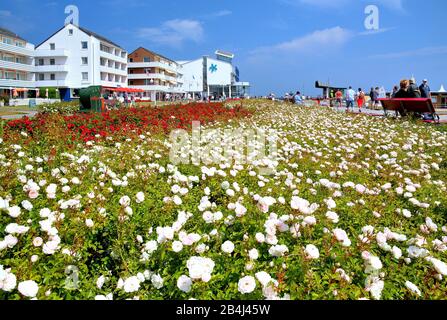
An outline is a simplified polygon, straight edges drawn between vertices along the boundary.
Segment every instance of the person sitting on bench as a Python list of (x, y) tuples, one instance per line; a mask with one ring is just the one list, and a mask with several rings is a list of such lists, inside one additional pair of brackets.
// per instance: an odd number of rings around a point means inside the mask
[(411, 78), (409, 82), (410, 84), (408, 88), (409, 98), (421, 98), (421, 93), (418, 86), (417, 87), (416, 80), (413, 78)]
[(400, 90), (395, 93), (394, 98), (400, 99), (401, 98), (410, 98), (409, 92), (408, 91), (409, 81), (405, 79), (400, 81)]

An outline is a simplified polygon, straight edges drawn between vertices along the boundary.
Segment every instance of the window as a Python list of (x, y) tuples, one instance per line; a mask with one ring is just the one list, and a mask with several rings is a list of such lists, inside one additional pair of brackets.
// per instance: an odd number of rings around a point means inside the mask
[(39, 74), (39, 81), (44, 81), (45, 79), (44, 74)]
[(85, 57), (80, 58), (82, 59), (82, 65), (88, 65), (88, 59), (89, 58)]
[(73, 34), (73, 29), (69, 29), (69, 35), (72, 36)]
[(51, 74), (50, 77), (51, 80), (55, 80), (55, 74)]
[(84, 49), (88, 49), (88, 42), (84, 41), (82, 42), (81, 43), (81, 48)]
[(144, 57), (144, 62), (151, 62), (149, 57)]
[(50, 43), (50, 50), (55, 50), (55, 43)]
[(50, 65), (55, 65), (55, 59), (50, 59)]
[(83, 72), (82, 75), (82, 80), (84, 81), (88, 81), (88, 72)]
[(4, 37), (3, 38), (3, 43), (12, 45), (13, 43), (12, 39)]
[(39, 66), (43, 66), (44, 64), (44, 59), (39, 59), (38, 64)]
[(133, 58), (129, 58), (129, 62), (133, 62)]

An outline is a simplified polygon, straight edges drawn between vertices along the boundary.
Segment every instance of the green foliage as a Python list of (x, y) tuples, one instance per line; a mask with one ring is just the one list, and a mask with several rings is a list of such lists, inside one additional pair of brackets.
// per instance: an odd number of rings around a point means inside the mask
[(42, 104), (38, 106), (38, 109), (40, 113), (49, 113), (54, 114), (56, 113), (64, 115), (71, 114), (78, 112), (80, 109), (79, 102), (75, 101), (71, 102), (66, 102), (48, 103)]
[(58, 99), (59, 97), (59, 93), (57, 89), (52, 87), (47, 88), (43, 87), (41, 88), (39, 88), (39, 97), (42, 98), (46, 98), (46, 91), (48, 88), (48, 98), (51, 99)]

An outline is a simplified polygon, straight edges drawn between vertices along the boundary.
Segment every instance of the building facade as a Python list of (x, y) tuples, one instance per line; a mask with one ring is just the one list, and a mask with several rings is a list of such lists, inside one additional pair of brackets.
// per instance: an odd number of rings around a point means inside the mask
[(152, 100), (162, 100), (168, 94), (183, 94), (182, 88), (183, 82), (183, 75), (181, 66), (176, 62), (159, 54), (144, 48), (140, 47), (130, 54), (128, 60), (128, 84), (130, 88), (134, 88), (144, 90), (143, 97)]
[(183, 75), (183, 91), (190, 93), (193, 95), (199, 94), (203, 97), (219, 97), (226, 98), (245, 97), (249, 96), (250, 82), (243, 82), (239, 81), (239, 69), (233, 66), (233, 62), (234, 54), (218, 50), (215, 52), (216, 58), (205, 56), (199, 59), (191, 61), (179, 61), (182, 67)]
[(79, 89), (97, 85), (116, 88), (117, 87), (127, 87), (127, 51), (118, 45), (107, 39), (84, 28), (76, 26), (72, 24), (67, 24), (35, 48), (35, 73), (36, 87), (51, 87), (58, 88), (60, 93), (61, 99), (68, 100), (76, 96)]
[(446, 108), (447, 106), (447, 92), (444, 87), (445, 86), (441, 85), (441, 88), (437, 91), (431, 93), (432, 97), (432, 100), (436, 108)]
[(28, 90), (35, 88), (35, 82), (34, 51), (34, 45), (28, 42), (13, 32), (4, 28), (0, 28), (0, 96), (2, 95), (13, 96), (13, 92), (22, 97), (26, 97), (28, 93)]

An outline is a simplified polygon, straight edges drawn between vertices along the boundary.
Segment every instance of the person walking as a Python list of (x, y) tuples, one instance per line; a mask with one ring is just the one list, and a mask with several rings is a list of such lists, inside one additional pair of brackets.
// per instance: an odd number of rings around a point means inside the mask
[(426, 79), (424, 79), (423, 82), (419, 88), (421, 94), (421, 98), (430, 98), (431, 100), (431, 90), (428, 84), (428, 80)]
[(362, 111), (362, 107), (364, 106), (365, 100), (365, 94), (361, 88), (358, 89), (357, 98), (357, 103), (359, 110), (360, 114)]
[(416, 80), (413, 78), (412, 77), (409, 81), (409, 86), (407, 90), (410, 99), (411, 98), (421, 98), (421, 91), (420, 93), (419, 88), (416, 84)]
[(372, 110), (375, 104), (375, 91), (373, 87), (372, 86), (369, 94), (370, 98), (370, 107)]
[(335, 94), (336, 98), (336, 102), (337, 102), (339, 108), (342, 108), (342, 102), (343, 94), (341, 90), (339, 88)]
[(297, 91), (294, 97), (295, 102), (293, 103), (300, 105), (304, 104), (303, 103), (303, 101), (300, 91)]
[(349, 109), (351, 106), (353, 110), (354, 108), (354, 104), (356, 93), (352, 88), (351, 86), (350, 86), (346, 93), (346, 102), (347, 104), (346, 109), (347, 107), (346, 111), (349, 112)]

